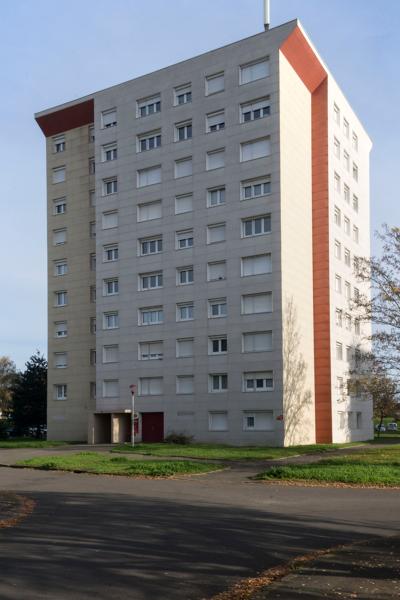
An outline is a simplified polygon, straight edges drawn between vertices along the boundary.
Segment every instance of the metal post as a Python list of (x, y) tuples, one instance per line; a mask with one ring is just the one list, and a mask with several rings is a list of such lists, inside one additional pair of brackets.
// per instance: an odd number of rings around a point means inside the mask
[(131, 444), (133, 448), (135, 444), (135, 390), (136, 386), (134, 385), (130, 385), (131, 397)]
[(270, 25), (270, 0), (264, 0), (264, 26), (265, 30), (268, 30)]

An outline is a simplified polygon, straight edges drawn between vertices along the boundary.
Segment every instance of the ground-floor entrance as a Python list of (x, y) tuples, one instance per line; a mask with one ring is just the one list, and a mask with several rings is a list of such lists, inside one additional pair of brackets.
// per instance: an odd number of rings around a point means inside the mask
[(156, 412), (152, 413), (148, 412), (149, 413), (141, 413), (141, 434), (142, 442), (149, 443), (159, 442), (163, 441), (164, 437), (164, 413), (160, 412)]

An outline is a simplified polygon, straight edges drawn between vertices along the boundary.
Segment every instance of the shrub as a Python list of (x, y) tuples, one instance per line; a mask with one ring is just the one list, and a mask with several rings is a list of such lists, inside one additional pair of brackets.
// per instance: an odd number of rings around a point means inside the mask
[(167, 443), (175, 444), (180, 445), (187, 445), (191, 443), (193, 438), (192, 436), (189, 436), (183, 433), (180, 433), (172, 432), (166, 436), (164, 440)]

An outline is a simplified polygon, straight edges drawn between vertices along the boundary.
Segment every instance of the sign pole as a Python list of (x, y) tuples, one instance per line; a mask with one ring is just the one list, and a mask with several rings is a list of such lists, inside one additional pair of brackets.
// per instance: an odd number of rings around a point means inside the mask
[(128, 386), (130, 387), (131, 395), (131, 444), (133, 448), (135, 444), (135, 392), (136, 386), (132, 384), (132, 385)]

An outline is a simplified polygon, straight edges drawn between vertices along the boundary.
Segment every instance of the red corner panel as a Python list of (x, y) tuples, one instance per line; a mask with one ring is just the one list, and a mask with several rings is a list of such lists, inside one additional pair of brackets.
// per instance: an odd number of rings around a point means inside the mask
[(90, 124), (94, 122), (94, 100), (89, 100), (66, 108), (58, 110), (43, 116), (36, 118), (37, 123), (46, 137), (52, 136), (81, 126)]

